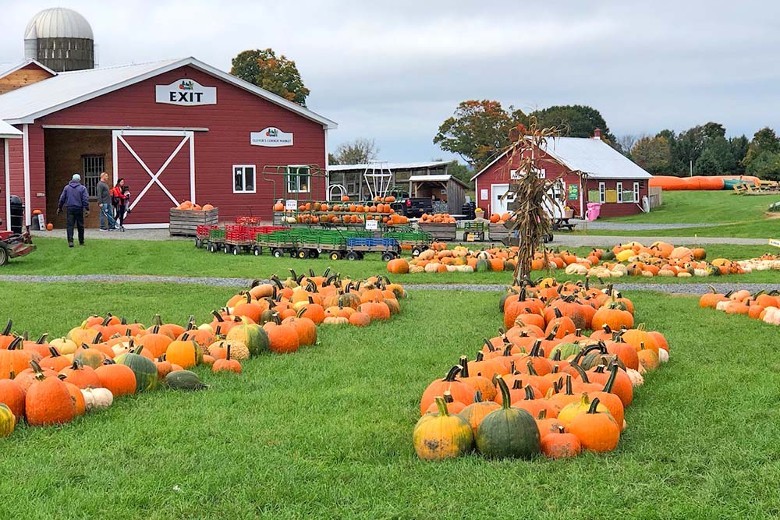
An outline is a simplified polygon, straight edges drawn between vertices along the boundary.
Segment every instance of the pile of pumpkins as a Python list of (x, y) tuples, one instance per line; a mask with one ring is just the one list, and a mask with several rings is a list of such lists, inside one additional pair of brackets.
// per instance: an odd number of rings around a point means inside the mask
[(366, 326), (373, 321), (384, 321), (401, 311), (398, 299), (406, 296), (403, 287), (383, 277), (354, 280), (328, 275), (327, 270), (323, 276), (291, 274), (285, 281), (274, 275), (267, 283), (255, 282), (249, 290), (240, 292), (228, 300), (226, 306), (214, 312), (211, 322), (196, 325), (192, 317), (186, 327), (172, 323), (163, 323), (158, 315), (150, 327), (140, 323), (129, 323), (113, 315), (89, 317), (63, 337), (48, 341), (46, 334), (34, 342), (11, 332), (11, 321), (0, 334), (0, 437), (12, 433), (17, 420), (24, 418), (33, 426), (67, 423), (86, 412), (110, 406), (115, 397), (153, 390), (162, 385), (173, 389), (198, 390), (207, 387), (190, 368), (200, 365), (210, 366), (213, 372), (242, 373), (242, 361), (265, 352), (288, 353), (317, 343), (317, 326), (345, 325)]
[(754, 294), (744, 289), (720, 293), (711, 287), (709, 292), (702, 295), (699, 300), (699, 306), (703, 308), (710, 308), (730, 314), (744, 315), (771, 325), (780, 325), (780, 292), (775, 290), (768, 292), (760, 291)]
[(419, 219), (419, 223), (424, 224), (456, 224), (456, 219), (448, 213), (437, 213), (433, 214), (423, 213)]
[(301, 202), (296, 210), (287, 210), (282, 200), (278, 200), (273, 206), (273, 212), (284, 212), (283, 219), (285, 223), (316, 224), (324, 223), (339, 224), (363, 224), (368, 220), (376, 220), (390, 226), (397, 225), (404, 225), (409, 223), (408, 217), (397, 214), (390, 204), (396, 200), (392, 195), (385, 197), (377, 197), (372, 201), (363, 203), (350, 201), (349, 197), (342, 197), (342, 202)]
[(196, 204), (188, 200), (184, 201), (173, 209), (192, 211), (206, 211), (213, 210), (214, 206), (210, 204), (200, 205)]
[[(611, 278), (627, 276), (657, 276), (676, 277), (713, 276), (748, 273), (757, 270), (780, 269), (780, 259), (774, 255), (766, 255), (751, 260), (737, 261), (720, 258), (708, 262), (704, 260), (707, 252), (702, 248), (676, 247), (669, 243), (657, 241), (647, 247), (638, 242), (619, 244), (610, 249), (593, 248), (585, 258), (566, 250), (537, 251), (532, 261), (532, 270), (550, 270), (563, 269), (566, 274), (602, 278)], [(395, 274), (431, 272), (470, 272), (514, 270), (517, 247), (508, 248), (498, 247), (479, 250), (474, 250), (458, 245), (451, 249), (433, 248), (424, 251), (413, 259), (396, 259), (388, 263), (388, 271)]]
[[(626, 426), (625, 410), (633, 401), (633, 388), (644, 383), (643, 373), (654, 370), (669, 359), (669, 346), (663, 334), (634, 325), (633, 304), (610, 287), (599, 289), (573, 282), (558, 283), (553, 279), (546, 279), (536, 285), (512, 289), (500, 302), (505, 326), (498, 336), (486, 340), (473, 361), (463, 355), (443, 378), (432, 381), (424, 391), (420, 403), (421, 417), (414, 428), (413, 441), (416, 454), (423, 460), (438, 460), (462, 456), (475, 451), (488, 458), (531, 458), (541, 454), (553, 458), (574, 457), (583, 451), (604, 452), (615, 449)], [(588, 337), (582, 331), (587, 329), (594, 330)]]

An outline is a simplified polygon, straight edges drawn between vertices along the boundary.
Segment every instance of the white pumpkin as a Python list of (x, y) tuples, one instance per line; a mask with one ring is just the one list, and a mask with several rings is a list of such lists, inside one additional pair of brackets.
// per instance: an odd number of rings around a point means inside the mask
[(717, 302), (715, 309), (720, 311), (724, 311), (724, 312), (731, 302), (731, 300), (725, 300)]
[[(640, 372), (630, 368), (626, 368), (626, 372), (631, 382), (634, 387), (640, 386), (644, 384), (644, 379)], [(640, 370), (644, 367), (640, 364), (639, 366)]]
[(588, 271), (587, 267), (581, 264), (576, 263), (572, 263), (566, 267), (565, 272), (568, 275), (587, 275)]
[(658, 350), (658, 354), (659, 360), (661, 363), (665, 363), (669, 361), (669, 354), (667, 350), (663, 348), (659, 348)]
[(763, 321), (768, 324), (776, 325), (780, 325), (780, 308), (778, 308), (773, 306), (769, 306), (764, 310), (764, 314)]
[(55, 347), (60, 354), (63, 355), (74, 354), (79, 346), (75, 342), (65, 337), (57, 338), (49, 342), (49, 345)]
[(90, 388), (86, 389), (82, 389), (81, 391), (84, 398), (86, 411), (94, 411), (104, 409), (110, 407), (113, 402), (113, 395), (111, 391), (105, 388)]

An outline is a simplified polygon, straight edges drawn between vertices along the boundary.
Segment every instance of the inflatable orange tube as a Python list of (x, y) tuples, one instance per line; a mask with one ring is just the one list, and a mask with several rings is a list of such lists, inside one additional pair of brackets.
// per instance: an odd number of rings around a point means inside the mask
[(654, 175), (649, 181), (649, 187), (659, 187), (666, 191), (687, 190), (723, 190), (725, 186), (725, 180), (742, 180), (747, 182), (751, 182), (756, 186), (760, 184), (760, 180), (756, 177), (750, 176), (703, 176), (683, 177)]

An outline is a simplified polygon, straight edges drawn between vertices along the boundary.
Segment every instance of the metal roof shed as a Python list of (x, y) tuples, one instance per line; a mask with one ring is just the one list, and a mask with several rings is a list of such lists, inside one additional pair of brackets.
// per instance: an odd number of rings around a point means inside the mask
[(409, 192), (411, 197), (431, 197), (435, 200), (440, 200), (447, 203), (447, 212), (451, 214), (460, 214), (465, 200), (465, 191), (468, 187), (465, 183), (451, 175), (417, 175), (409, 177)]

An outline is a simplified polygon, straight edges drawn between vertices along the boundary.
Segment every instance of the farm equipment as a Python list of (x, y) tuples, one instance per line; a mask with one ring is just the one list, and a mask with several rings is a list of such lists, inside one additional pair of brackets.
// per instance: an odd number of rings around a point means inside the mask
[(29, 230), (23, 233), (16, 233), (9, 231), (0, 231), (0, 266), (5, 265), (10, 259), (27, 255), (37, 248), (32, 242), (31, 236)]
[(386, 238), (396, 239), (399, 243), (401, 249), (405, 251), (410, 251), (413, 256), (417, 256), (424, 250), (429, 248), (433, 241), (432, 235), (428, 233), (408, 230), (406, 231), (390, 231), (383, 233), (383, 237)]
[(370, 232), (353, 231), (302, 229), (293, 229), (284, 231), (277, 231), (267, 234), (258, 234), (253, 251), (255, 255), (260, 255), (267, 249), (273, 257), (279, 257), (287, 255), (296, 258), (317, 258), (321, 255), (326, 255), (333, 260), (345, 259), (352, 260), (362, 259), (366, 253), (377, 252), (382, 254), (383, 260), (387, 261), (400, 255), (401, 247), (398, 240), (394, 238), (375, 238)]
[[(208, 232), (206, 243), (201, 239), (200, 244), (206, 244), (207, 249), (212, 252), (222, 251), (227, 254), (237, 255), (242, 252), (252, 252), (256, 243), (256, 237), (260, 235), (264, 235), (282, 230), (287, 230), (290, 228), (277, 226), (264, 226), (237, 224), (229, 224), (222, 227), (211, 226), (208, 230), (204, 229), (199, 231)], [(196, 237), (196, 247), (200, 247), (198, 240)]]

